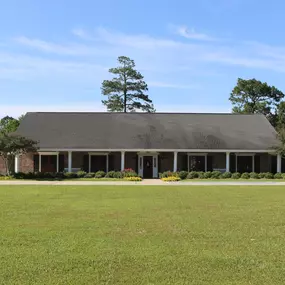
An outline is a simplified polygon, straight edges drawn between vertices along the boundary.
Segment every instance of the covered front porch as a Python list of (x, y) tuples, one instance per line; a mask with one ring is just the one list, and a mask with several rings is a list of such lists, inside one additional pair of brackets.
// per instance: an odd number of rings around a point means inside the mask
[[(199, 151), (179, 150), (170, 151), (162, 150), (141, 150), (131, 151), (125, 150), (119, 151), (115, 150), (85, 151), (72, 150), (64, 151), (61, 150), (57, 151), (40, 151), (33, 156), (33, 172), (76, 172), (82, 170), (86, 172), (109, 171), (122, 171), (125, 169), (134, 169), (141, 177), (148, 178), (157, 178), (160, 173), (167, 171), (205, 171), (238, 172), (242, 173), (247, 172), (271, 172), (273, 173), (285, 171), (285, 163), (282, 162), (281, 156), (263, 152), (238, 151), (233, 152), (228, 151), (224, 152), (220, 151)], [(15, 172), (21, 171), (18, 157), (15, 158)]]

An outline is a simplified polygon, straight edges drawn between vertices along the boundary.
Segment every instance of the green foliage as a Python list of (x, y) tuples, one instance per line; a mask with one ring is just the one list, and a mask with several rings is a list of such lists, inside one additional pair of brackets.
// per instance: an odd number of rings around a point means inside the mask
[(250, 174), (250, 178), (253, 179), (259, 179), (260, 178), (258, 173), (252, 172)]
[(97, 171), (95, 174), (95, 178), (104, 178), (106, 174), (104, 171)]
[(211, 178), (215, 179), (219, 179), (221, 176), (221, 172), (219, 171), (213, 171), (212, 174)]
[(109, 72), (116, 76), (111, 80), (103, 80), (101, 91), (104, 96), (108, 96), (108, 100), (102, 100), (102, 103), (106, 106), (108, 111), (115, 112), (132, 112), (138, 110), (149, 112), (155, 112), (152, 102), (146, 94), (145, 94), (148, 90), (147, 85), (143, 79), (144, 78), (141, 73), (135, 70), (135, 62), (129, 58), (121, 55), (118, 59), (119, 67), (109, 69)]
[(257, 113), (264, 114), (269, 120), (275, 126), (275, 117), (278, 110), (278, 103), (284, 98), (284, 94), (279, 90), (273, 86), (270, 86), (266, 83), (264, 83), (255, 79), (246, 80), (238, 78), (237, 84), (232, 91), (229, 99), (233, 105), (233, 112), (236, 113), (253, 114)]
[(68, 172), (64, 173), (64, 178), (67, 179), (71, 179), (78, 178), (77, 173), (71, 172)]
[(119, 179), (123, 178), (123, 176), (122, 172), (118, 171), (114, 173), (114, 177), (113, 178)]
[(179, 172), (178, 173), (178, 177), (182, 180), (186, 179), (188, 174), (188, 171), (181, 171)]
[(273, 179), (274, 177), (275, 176), (271, 173), (267, 172), (267, 174), (266, 172), (264, 178), (267, 179)]
[(250, 179), (250, 174), (248, 172), (244, 172), (243, 174), (242, 172), (241, 178), (244, 179)]
[(7, 116), (5, 117), (3, 117), (0, 121), (0, 133), (5, 134), (7, 134), (12, 133), (16, 131), (19, 125), (19, 121), (18, 120), (13, 118), (14, 117)]
[(283, 177), (282, 173), (277, 173), (274, 175), (274, 179), (283, 179)]
[(24, 154), (30, 152), (36, 152), (37, 150), (37, 142), (27, 138), (21, 136), (3, 133), (1, 134), (0, 135), (0, 156), (3, 160), (5, 167), (7, 176), (8, 175), (9, 176), (11, 172), (11, 167), (13, 162), (10, 158), (17, 155)]
[(204, 179), (205, 177), (205, 172), (198, 172), (198, 178), (200, 179)]
[(232, 174), (229, 172), (225, 172), (221, 174), (221, 178), (224, 179), (228, 179), (232, 177)]
[(95, 177), (95, 173), (89, 172), (91, 173), (87, 173), (84, 177), (85, 178), (94, 178)]
[(84, 171), (78, 171), (77, 173), (77, 177), (80, 178), (84, 178), (87, 173)]
[(212, 176), (212, 172), (210, 171), (204, 173), (204, 178), (206, 179), (210, 179)]
[(234, 172), (236, 173), (233, 173), (231, 178), (234, 179), (240, 179), (241, 178), (241, 174), (238, 172)]
[(105, 177), (108, 178), (115, 178), (115, 176), (116, 172), (114, 171), (111, 171), (107, 172), (107, 173)]
[(264, 179), (266, 174), (267, 173), (260, 173), (258, 174), (259, 178), (260, 179)]
[(187, 178), (188, 179), (195, 179), (199, 177), (199, 173), (195, 171), (192, 171), (188, 173)]

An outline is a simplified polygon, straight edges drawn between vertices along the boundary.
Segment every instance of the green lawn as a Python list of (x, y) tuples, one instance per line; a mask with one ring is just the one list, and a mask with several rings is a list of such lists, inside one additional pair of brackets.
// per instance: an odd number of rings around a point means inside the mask
[(155, 186), (41, 186), (0, 186), (0, 284), (132, 284), (196, 284), (247, 284), (268, 285), (285, 284), (285, 188), (277, 186), (273, 187), (219, 186)]

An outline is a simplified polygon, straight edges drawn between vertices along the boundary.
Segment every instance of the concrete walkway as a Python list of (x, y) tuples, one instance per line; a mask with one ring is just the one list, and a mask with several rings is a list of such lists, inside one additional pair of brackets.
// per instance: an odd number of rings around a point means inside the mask
[(92, 186), (101, 185), (118, 185), (122, 186), (126, 185), (151, 186), (157, 185), (174, 186), (172, 185), (179, 186), (216, 186), (214, 185), (221, 186), (225, 185), (228, 186), (285, 186), (285, 181), (241, 181), (198, 181), (176, 182), (164, 182), (158, 179), (146, 179), (141, 182), (117, 181), (49, 181), (15, 180), (8, 180), (0, 181), (0, 186), (9, 185), (64, 185), (62, 186), (69, 185), (78, 185), (82, 186), (87, 185), (94, 185)]

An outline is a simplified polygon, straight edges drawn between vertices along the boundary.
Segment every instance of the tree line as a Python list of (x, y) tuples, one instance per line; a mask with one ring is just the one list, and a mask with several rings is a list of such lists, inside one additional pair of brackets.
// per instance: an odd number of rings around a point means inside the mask
[[(285, 157), (285, 108), (284, 93), (275, 87), (256, 79), (246, 79), (238, 78), (237, 83), (230, 94), (229, 100), (232, 104), (232, 112), (242, 114), (263, 114), (277, 131), (281, 143), (275, 151)], [(148, 84), (144, 81), (144, 77), (136, 68), (135, 61), (123, 55), (118, 58), (118, 66), (114, 68), (110, 68), (109, 71), (113, 76), (113, 78), (102, 82), (101, 91), (102, 95), (107, 98), (101, 102), (109, 112), (134, 112), (138, 111), (147, 112), (156, 112), (153, 103), (148, 94)], [(9, 175), (11, 161), (8, 158), (12, 155), (16, 155), (37, 150), (37, 142), (28, 139), (14, 134), (24, 116), (17, 119), (9, 116), (6, 116), (0, 120), (0, 156), (4, 161)]]

